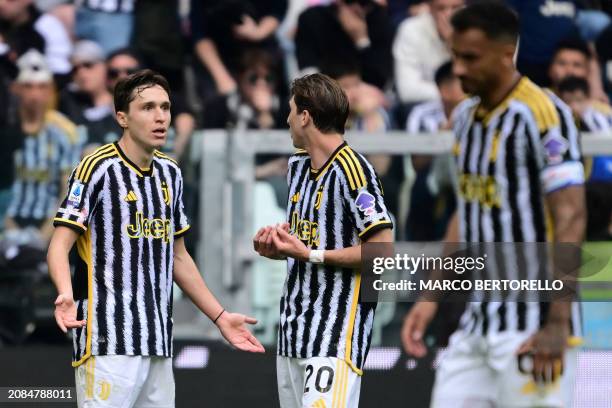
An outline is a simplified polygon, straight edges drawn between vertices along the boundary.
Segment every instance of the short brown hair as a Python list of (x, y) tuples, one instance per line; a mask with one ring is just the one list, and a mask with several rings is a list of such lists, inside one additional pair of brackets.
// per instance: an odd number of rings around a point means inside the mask
[(338, 133), (343, 134), (345, 125), (349, 114), (349, 104), (347, 96), (336, 81), (324, 74), (316, 73), (299, 78), (294, 80), (291, 85), (291, 96), (293, 96), (298, 112), (307, 111), (312, 116), (315, 127), (323, 133)]
[(135, 90), (141, 91), (148, 88), (158, 85), (162, 87), (170, 97), (170, 88), (166, 78), (156, 72), (149, 69), (145, 69), (139, 71), (120, 80), (116, 85), (114, 89), (114, 103), (116, 112), (120, 111), (125, 112), (129, 112), (129, 104), (136, 98)]

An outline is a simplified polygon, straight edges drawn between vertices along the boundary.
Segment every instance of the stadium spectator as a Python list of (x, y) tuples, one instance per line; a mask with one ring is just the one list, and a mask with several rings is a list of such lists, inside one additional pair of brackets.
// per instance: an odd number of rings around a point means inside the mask
[[(606, 25), (599, 20), (608, 18), (602, 12), (583, 10), (583, 2), (579, 0), (556, 1), (544, 0), (505, 0), (520, 15), (520, 44), (517, 62), (519, 71), (541, 86), (549, 86), (547, 71), (559, 43), (568, 38), (580, 38), (585, 35), (584, 40), (590, 42), (595, 41)], [(591, 86), (592, 97), (603, 101), (607, 101), (600, 78), (600, 69), (594, 58), (590, 64), (591, 75), (589, 79)]]
[(393, 45), (393, 52), (396, 88), (401, 102), (406, 103), (414, 103), (429, 100), (434, 100), (439, 98), (438, 90), (434, 81), (434, 75), (437, 68), (450, 58), (449, 40), (451, 32), (450, 17), (454, 11), (464, 6), (465, 0), (429, 0), (430, 12), (406, 19), (399, 27)]
[(588, 44), (579, 38), (574, 37), (561, 41), (557, 46), (553, 55), (548, 71), (549, 82), (553, 91), (558, 94), (558, 86), (561, 81), (569, 76), (574, 76), (587, 79), (589, 76), (590, 63), (592, 56)]
[(78, 150), (76, 126), (59, 112), (49, 109), (53, 99), (53, 76), (45, 61), (44, 55), (35, 50), (29, 50), (17, 62), (19, 70), (14, 89), (19, 99), (18, 122), (6, 131), (5, 136), (19, 142), (19, 146), (14, 155), (15, 175), (12, 192), (12, 197), (5, 221), (7, 234), (26, 234), (35, 241), (42, 243), (47, 242), (53, 230), (51, 221), (59, 200), (66, 185), (69, 173), (78, 160)]
[[(391, 128), (391, 121), (386, 109), (387, 102), (384, 95), (380, 89), (363, 81), (358, 65), (347, 63), (323, 68), (323, 72), (338, 82), (347, 96), (349, 103), (349, 115), (345, 126), (345, 130), (361, 131), (376, 134), (384, 133)], [(385, 154), (371, 154), (366, 157), (373, 166), (376, 172), (380, 176), (386, 196), (387, 209), (394, 214), (397, 207), (397, 192), (401, 177), (401, 159), (394, 160), (393, 156)]]
[(229, 94), (237, 89), (235, 72), (240, 62), (240, 56), (247, 48), (256, 47), (262, 47), (271, 50), (278, 50), (274, 34), (285, 13), (287, 4), (286, 0), (192, 0), (190, 14), (192, 35), (196, 54), (203, 65), (212, 78), (216, 91), (221, 94)]
[[(273, 55), (265, 50), (251, 49), (244, 53), (237, 73), (238, 92), (227, 95), (220, 95), (209, 101), (204, 110), (203, 127), (210, 129), (218, 128), (233, 129), (286, 129), (288, 109), (287, 102), (281, 101), (278, 94), (279, 80), (275, 73), (277, 71), (276, 62)], [(273, 184), (281, 203), (286, 198), (287, 188), (286, 183), (287, 157), (271, 154), (257, 156), (255, 173), (256, 179), (265, 179)]]
[[(591, 240), (609, 240), (612, 236), (612, 156), (597, 156), (584, 159), (585, 165), (587, 209), (587, 238)], [(604, 132), (609, 135), (612, 131), (612, 109), (607, 105), (590, 100), (589, 84), (584, 77), (567, 76), (559, 83), (557, 88), (558, 94), (571, 108), (574, 115), (578, 120), (580, 130), (587, 132)]]
[(74, 51), (71, 58), (73, 66), (73, 82), (61, 93), (60, 98), (59, 110), (66, 115), (79, 126), (82, 140), (86, 145), (83, 153), (88, 153), (93, 149), (107, 143), (117, 140), (122, 131), (114, 119), (112, 96), (107, 87), (107, 71), (103, 50), (99, 44), (89, 40), (81, 40), (75, 44)]
[[(411, 187), (410, 192), (409, 209), (406, 216), (405, 230), (407, 239), (417, 241), (428, 241), (442, 239), (449, 217), (454, 210), (454, 193), (451, 178), (451, 170), (448, 158), (444, 156), (433, 157), (422, 155), (413, 155), (406, 158), (404, 165), (412, 167), (410, 173), (414, 172), (414, 183)], [(434, 79), (440, 95), (440, 99), (419, 104), (412, 109), (406, 123), (406, 129), (409, 134), (426, 133), (433, 133), (450, 128), (451, 116), (454, 109), (465, 97), (459, 79), (452, 73), (452, 63), (449, 61), (440, 66), (436, 71)]]
[(96, 0), (83, 0), (78, 2), (75, 18), (75, 34), (77, 38), (90, 40), (100, 44), (106, 55), (117, 49), (127, 47), (129, 44), (133, 28), (133, 18), (134, 0), (107, 0), (103, 2)]
[(139, 56), (132, 50), (125, 48), (114, 51), (106, 58), (107, 69), (107, 83), (109, 91), (112, 93), (118, 81), (138, 71), (141, 67)]
[(382, 89), (391, 78), (392, 72), (391, 44), (392, 40), (392, 27), (385, 7), (372, 0), (338, 0), (334, 4), (312, 7), (304, 11), (299, 17), (295, 42), (298, 67), (304, 73), (320, 71), (323, 67), (345, 63), (358, 64), (364, 81)]
[(55, 76), (57, 85), (63, 85), (69, 76), (71, 68), (69, 58), (72, 46), (68, 33), (57, 17), (47, 13), (41, 13), (33, 4), (32, 0), (12, 0), (10, 1), (0, 1), (0, 57), (3, 61), (3, 65), (8, 64), (9, 75), (16, 75), (16, 69), (14, 65), (17, 58), (31, 48), (36, 49), (44, 53), (49, 67)]
[[(158, 72), (168, 80), (171, 88), (172, 137), (166, 147), (168, 152), (172, 152), (177, 159), (181, 157), (195, 128), (195, 119), (192, 110), (187, 101), (184, 72), (185, 59), (183, 42), (178, 10), (178, 2), (174, 0), (165, 0), (152, 2), (136, 2), (134, 10), (134, 27), (131, 45), (137, 55), (141, 65)], [(156, 27), (155, 31), (150, 29)]]

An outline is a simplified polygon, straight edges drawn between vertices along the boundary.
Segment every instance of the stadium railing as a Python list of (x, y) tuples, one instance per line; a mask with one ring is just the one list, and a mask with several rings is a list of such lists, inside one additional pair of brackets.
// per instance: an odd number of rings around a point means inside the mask
[[(258, 131), (242, 129), (228, 130), (218, 129), (195, 132), (191, 143), (189, 162), (199, 168), (196, 177), (199, 199), (199, 240), (197, 244), (196, 260), (211, 289), (228, 309), (255, 314), (260, 318), (263, 338), (271, 341), (275, 333), (269, 328), (277, 322), (278, 302), (285, 273), (281, 263), (262, 259), (252, 250), (252, 238), (260, 222), (282, 222), (284, 209), (278, 207), (270, 192), (264, 192), (255, 179), (255, 156), (259, 154), (291, 154), (295, 151), (288, 131)], [(400, 155), (412, 154), (433, 155), (449, 155), (454, 142), (452, 133), (448, 131), (430, 134), (408, 134), (402, 131), (390, 131), (382, 133), (347, 132), (346, 138), (353, 148), (363, 154), (378, 153)], [(201, 315), (193, 312), (186, 299), (178, 299), (175, 317), (175, 337), (217, 337), (218, 333), (209, 321)], [(612, 135), (603, 133), (583, 133), (581, 143), (583, 156), (612, 155)], [(376, 326), (381, 327), (392, 317), (394, 304), (382, 304)], [(256, 202), (256, 195), (270, 197), (270, 204)], [(381, 337), (374, 335), (375, 343)]]

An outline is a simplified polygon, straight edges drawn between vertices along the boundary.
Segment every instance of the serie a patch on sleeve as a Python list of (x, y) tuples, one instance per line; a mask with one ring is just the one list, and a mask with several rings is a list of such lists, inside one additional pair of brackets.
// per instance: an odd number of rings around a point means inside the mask
[(72, 186), (70, 190), (70, 192), (68, 196), (68, 205), (75, 207), (79, 206), (82, 200), (82, 197), (84, 189), (84, 185), (78, 182), (75, 182)]

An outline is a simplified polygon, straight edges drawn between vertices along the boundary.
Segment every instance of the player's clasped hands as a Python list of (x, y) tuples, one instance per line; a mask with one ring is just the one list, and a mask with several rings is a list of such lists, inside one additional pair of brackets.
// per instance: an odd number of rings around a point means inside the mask
[(76, 320), (77, 312), (76, 304), (71, 296), (60, 294), (54, 303), (55, 307), (54, 315), (59, 328), (66, 334), (68, 329), (79, 328), (86, 326), (86, 320)]
[(309, 252), (309, 248), (295, 236), (289, 233), (289, 223), (285, 223), (263, 227), (256, 234), (253, 239), (254, 250), (262, 256), (272, 259), (285, 259), (288, 257), (301, 260), (308, 260)]

